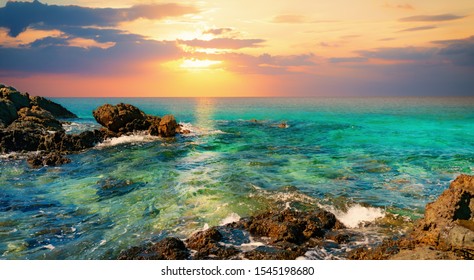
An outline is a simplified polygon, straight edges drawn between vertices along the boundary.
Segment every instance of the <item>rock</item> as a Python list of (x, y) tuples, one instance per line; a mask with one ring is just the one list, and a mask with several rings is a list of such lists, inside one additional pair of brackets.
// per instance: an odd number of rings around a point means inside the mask
[(61, 105), (43, 97), (37, 96), (35, 96), (31, 98), (31, 104), (39, 107), (50, 112), (54, 117), (59, 118), (77, 118), (77, 115), (71, 112), (65, 108)]
[(286, 122), (281, 122), (283, 123), (278, 124), (278, 128), (288, 128), (289, 127)]
[(296, 247), (293, 249), (284, 249), (268, 246), (260, 246), (255, 249), (251, 251), (243, 253), (245, 258), (251, 260), (293, 260), (305, 254), (306, 250), (300, 247)]
[(161, 118), (154, 116), (147, 116), (147, 120), (150, 125), (148, 129), (148, 133), (153, 136), (159, 136), (160, 134), (160, 126)]
[(412, 235), (417, 242), (443, 249), (467, 250), (474, 255), (474, 248), (470, 247), (463, 247), (459, 240), (459, 233), (463, 236), (473, 236), (467, 232), (473, 232), (473, 228), (468, 226), (474, 223), (474, 176), (464, 175), (460, 175), (451, 183), (449, 188), (443, 192), (435, 202), (429, 203), (426, 207), (424, 218), (419, 221)]
[(452, 252), (445, 252), (437, 250), (429, 246), (421, 246), (411, 250), (400, 250), (400, 252), (393, 256), (388, 259), (393, 260), (456, 260), (461, 258)]
[(102, 142), (107, 136), (105, 132), (101, 130), (96, 130), (92, 131), (86, 131), (79, 134), (71, 135), (67, 134), (63, 131), (50, 134), (46, 134), (42, 135), (40, 145), (38, 146), (38, 150), (52, 151), (71, 152), (75, 152), (83, 150), (94, 147), (98, 143)]
[(139, 131), (148, 130), (150, 124), (147, 120), (147, 116), (139, 109), (133, 105), (120, 103), (114, 106), (109, 104), (102, 105), (93, 111), (93, 115), (97, 122), (111, 131), (117, 133), (126, 133), (135, 131)]
[(37, 168), (45, 166), (56, 166), (72, 162), (69, 158), (63, 157), (60, 153), (56, 152), (50, 152), (50, 153), (34, 155), (29, 157), (27, 160), (28, 164), (34, 168)]
[(18, 118), (17, 110), (16, 109), (14, 105), (10, 100), (4, 99), (0, 99), (0, 128), (5, 127), (6, 127), (12, 123), (12, 122)]
[(164, 115), (159, 124), (159, 135), (165, 137), (170, 137), (175, 136), (177, 128), (178, 129), (179, 128), (174, 116), (172, 115)]
[(149, 244), (142, 246), (137, 247), (133, 247), (120, 253), (118, 259), (121, 260), (184, 260), (189, 258), (190, 254), (184, 243), (180, 239), (173, 237), (168, 237), (154, 244)]
[(101, 200), (103, 200), (118, 196), (121, 196), (131, 192), (136, 189), (143, 186), (145, 183), (136, 183), (130, 180), (126, 180), (110, 178), (106, 178), (108, 179), (101, 180), (97, 182), (97, 194)]
[(7, 87), (3, 85), (0, 85), (0, 96), (7, 100), (11, 101), (17, 110), (22, 109), (20, 108), (28, 107), (30, 106), (30, 102), (29, 95), (26, 93), (21, 93), (14, 88), (12, 87)]
[(239, 253), (241, 251), (230, 245), (225, 245), (221, 243), (223, 236), (216, 226), (209, 229), (196, 233), (186, 240), (186, 243), (189, 248), (197, 251), (195, 255), (194, 254), (194, 259), (229, 259)]
[(16, 152), (20, 152), (37, 151), (39, 146), (41, 142), (41, 136), (43, 132), (37, 129), (27, 128), (22, 129), (18, 127), (16, 128), (12, 128), (0, 130), (0, 152), (3, 153)]
[(269, 212), (239, 221), (237, 224), (241, 226), (252, 234), (259, 236), (270, 237), (271, 243), (284, 242), (288, 242), (296, 244), (300, 244), (314, 237), (323, 237), (328, 230), (335, 229), (340, 229), (344, 227), (335, 217), (332, 213), (322, 210), (311, 212), (299, 212), (288, 209), (281, 212)]
[(18, 117), (9, 127), (9, 129), (25, 129), (23, 128), (41, 129), (49, 131), (64, 131), (62, 123), (55, 119), (53, 115), (49, 112), (37, 106), (33, 106), (32, 108), (23, 108), (18, 111)]

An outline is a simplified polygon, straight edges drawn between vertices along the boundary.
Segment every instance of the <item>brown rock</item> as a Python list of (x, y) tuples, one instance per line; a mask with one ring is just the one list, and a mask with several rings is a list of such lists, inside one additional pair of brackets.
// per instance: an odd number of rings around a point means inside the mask
[(12, 87), (7, 87), (3, 85), (0, 85), (0, 97), (4, 97), (3, 98), (11, 101), (17, 110), (22, 109), (20, 108), (28, 107), (30, 106), (30, 102), (29, 95), (26, 93), (21, 93), (14, 88)]
[(0, 128), (5, 127), (6, 127), (12, 123), (12, 122), (18, 118), (17, 110), (16, 109), (14, 105), (10, 100), (4, 99), (0, 99)]
[(159, 124), (159, 135), (165, 137), (170, 137), (175, 136), (178, 125), (173, 115), (164, 115)]
[(13, 122), (10, 126), (9, 129), (15, 128), (22, 129), (28, 127), (35, 129), (39, 129), (55, 131), (64, 131), (61, 122), (55, 119), (53, 115), (49, 112), (37, 106), (33, 106), (32, 108), (23, 108), (18, 111), (18, 119)]
[(120, 103), (114, 106), (109, 104), (102, 105), (93, 111), (93, 115), (97, 122), (113, 132), (118, 133), (124, 133), (136, 131), (147, 130), (150, 125), (147, 120), (147, 116), (139, 109), (133, 105)]
[(50, 153), (34, 155), (29, 157), (27, 160), (28, 164), (34, 168), (37, 168), (45, 166), (56, 166), (72, 162), (69, 158), (63, 157), (60, 153), (56, 152), (50, 152)]
[(120, 260), (183, 260), (188, 259), (190, 255), (188, 250), (185, 245), (180, 239), (173, 237), (168, 237), (154, 244), (148, 244), (143, 246), (133, 247), (127, 250), (121, 252), (118, 258)]
[(59, 118), (77, 118), (77, 115), (76, 115), (65, 108), (61, 105), (43, 97), (37, 96), (31, 98), (31, 104), (40, 107), (45, 110), (50, 112), (54, 117)]

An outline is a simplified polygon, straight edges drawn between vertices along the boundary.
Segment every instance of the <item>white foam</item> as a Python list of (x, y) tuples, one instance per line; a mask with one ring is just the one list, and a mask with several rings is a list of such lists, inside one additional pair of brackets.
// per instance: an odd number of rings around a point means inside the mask
[(183, 130), (187, 130), (191, 132), (187, 134), (183, 134), (181, 135), (185, 137), (196, 136), (205, 136), (219, 134), (225, 134), (225, 132), (218, 130), (208, 128), (200, 127), (196, 127), (194, 126), (190, 123), (180, 122), (181, 128)]
[(56, 249), (55, 248), (55, 246), (51, 245), (53, 244), (49, 244), (42, 247), (50, 250)]
[(236, 213), (232, 213), (229, 215), (220, 222), (220, 225), (225, 225), (230, 223), (239, 221), (241, 217), (237, 214)]
[(327, 210), (332, 212), (337, 218), (340, 221), (346, 226), (350, 228), (357, 228), (362, 224), (366, 222), (371, 222), (376, 220), (385, 216), (385, 212), (382, 208), (369, 207), (365, 207), (359, 204), (355, 204), (349, 208), (346, 212), (339, 210), (335, 209), (331, 206), (325, 206), (322, 208), (331, 208)]
[(134, 143), (139, 143), (150, 142), (158, 140), (160, 138), (157, 136), (152, 136), (147, 134), (143, 134), (137, 133), (138, 134), (119, 136), (121, 137), (110, 138), (105, 140), (101, 143), (100, 143), (95, 147), (109, 147), (123, 144)]

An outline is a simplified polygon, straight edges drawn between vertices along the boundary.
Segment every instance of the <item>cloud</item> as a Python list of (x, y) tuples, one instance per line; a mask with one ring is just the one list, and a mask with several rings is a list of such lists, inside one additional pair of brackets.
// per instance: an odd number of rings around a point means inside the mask
[(135, 5), (129, 8), (121, 8), (117, 9), (109, 8), (92, 8), (76, 6), (64, 6), (43, 4), (38, 1), (32, 2), (7, 2), (5, 7), (0, 8), (0, 27), (6, 27), (9, 31), (8, 33), (12, 38), (17, 36), (31, 26), (52, 29), (60, 29), (64, 27), (96, 26), (107, 27), (115, 26), (121, 22), (132, 21), (140, 18), (153, 19), (162, 19), (168, 17), (182, 16), (186, 14), (197, 13), (198, 11), (195, 7), (172, 3), (166, 4)]
[(231, 28), (215, 28), (213, 29), (209, 29), (203, 32), (203, 34), (207, 34), (216, 35), (216, 36), (231, 32), (234, 30)]
[(414, 10), (415, 8), (410, 4), (406, 3), (402, 4), (398, 4), (394, 5), (387, 3), (385, 3), (383, 7), (388, 8), (402, 9), (407, 10)]
[(445, 46), (439, 51), (439, 55), (444, 56), (442, 57), (447, 58), (454, 64), (460, 66), (466, 67), (470, 67), (474, 68), (474, 36), (464, 39), (454, 40), (438, 41), (434, 41), (434, 43)]
[(192, 47), (202, 48), (223, 49), (234, 49), (251, 48), (260, 47), (261, 42), (262, 44), (266, 40), (258, 39), (246, 39), (224, 38), (215, 38), (210, 40), (201, 40), (197, 39), (189, 40), (178, 40), (178, 44), (183, 44)]
[[(111, 74), (137, 72), (140, 65), (152, 61), (165, 61), (182, 57), (183, 53), (176, 43), (171, 41), (164, 41), (148, 40), (135, 34), (122, 34), (118, 31), (104, 30), (105, 37), (116, 39), (112, 44), (102, 43), (88, 39), (70, 36), (58, 37), (48, 37), (40, 39), (18, 48), (8, 47), (0, 47), (0, 72), (7, 72), (10, 76), (14, 73), (24, 74), (41, 72), (42, 73), (73, 73), (85, 75), (94, 74), (107, 75)], [(85, 29), (92, 34), (100, 34), (101, 30)]]
[(356, 63), (367, 62), (369, 58), (365, 57), (334, 57), (329, 59), (329, 61), (332, 63)]
[(461, 16), (450, 14), (440, 14), (438, 15), (419, 15), (401, 18), (400, 17), (399, 21), (404, 22), (432, 22), (447, 21), (459, 19), (463, 18), (466, 16)]
[(369, 58), (398, 61), (417, 61), (428, 60), (434, 57), (435, 53), (436, 53), (436, 49), (432, 48), (425, 48), (407, 47), (402, 48), (380, 48), (373, 50), (366, 50), (358, 51), (357, 53), (364, 57)]
[(412, 32), (417, 31), (428, 30), (437, 28), (437, 26), (418, 26), (420, 27), (416, 27), (405, 29), (398, 31), (399, 32)]

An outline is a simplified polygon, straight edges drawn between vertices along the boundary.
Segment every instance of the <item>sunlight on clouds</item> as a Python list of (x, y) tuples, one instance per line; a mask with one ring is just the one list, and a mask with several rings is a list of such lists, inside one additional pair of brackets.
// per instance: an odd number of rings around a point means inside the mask
[(220, 61), (207, 60), (209, 59), (202, 60), (193, 58), (189, 59), (184, 59), (182, 63), (180, 65), (181, 68), (190, 69), (205, 69), (223, 63)]
[(100, 43), (96, 41), (91, 39), (79, 38), (73, 38), (75, 39), (68, 40), (68, 45), (71, 46), (75, 47), (86, 48), (86, 49), (94, 47), (103, 49), (107, 49), (116, 45), (116, 43), (114, 42), (110, 42)]
[(4, 28), (0, 28), (0, 45), (7, 47), (17, 47), (23, 45), (29, 44), (39, 39), (42, 39), (48, 37), (61, 37), (63, 34), (60, 30), (38, 30), (30, 28), (20, 34), (16, 37), (12, 37), (8, 36), (8, 29)]

